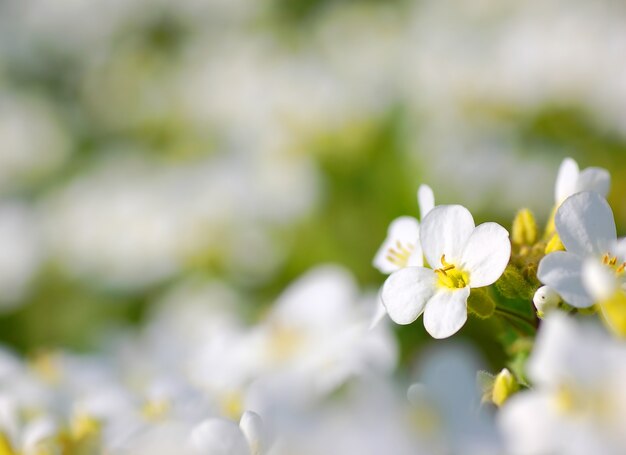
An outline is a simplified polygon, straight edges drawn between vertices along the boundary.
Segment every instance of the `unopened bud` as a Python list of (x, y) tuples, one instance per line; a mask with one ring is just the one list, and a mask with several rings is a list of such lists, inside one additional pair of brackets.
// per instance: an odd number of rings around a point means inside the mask
[(533, 297), (533, 302), (537, 310), (537, 315), (542, 318), (547, 312), (557, 307), (561, 301), (561, 297), (555, 290), (548, 286), (541, 286), (535, 293)]
[(492, 394), (492, 402), (498, 406), (501, 406), (508, 398), (519, 390), (519, 384), (515, 378), (508, 369), (504, 368), (495, 378)]
[(559, 236), (555, 232), (552, 236), (548, 242), (544, 251), (546, 255), (553, 252), (558, 251), (563, 251), (566, 249), (565, 248), (561, 241)]
[(514, 245), (532, 245), (537, 241), (538, 233), (537, 224), (533, 215), (529, 209), (521, 209), (515, 216), (512, 227), (511, 239)]

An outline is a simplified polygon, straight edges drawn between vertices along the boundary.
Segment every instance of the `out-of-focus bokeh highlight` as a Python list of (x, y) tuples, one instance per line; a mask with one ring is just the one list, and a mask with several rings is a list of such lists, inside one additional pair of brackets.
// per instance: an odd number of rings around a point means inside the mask
[[(7, 0), (0, 4), (0, 341), (23, 353), (58, 347), (90, 351), (116, 331), (143, 324), (157, 302), (193, 284), (217, 286), (236, 297), (245, 320), (255, 321), (267, 314), (284, 288), (314, 265), (331, 262), (346, 266), (362, 289), (373, 293), (384, 279), (370, 264), (389, 222), (400, 214), (416, 214), (415, 192), (420, 182), (432, 185), (439, 203), (464, 203), (479, 221), (495, 220), (508, 227), (516, 208), (528, 205), (541, 221), (548, 218), (557, 166), (564, 156), (574, 156), (580, 164), (608, 167), (613, 177), (611, 200), (619, 227), (626, 222), (626, 207), (615, 198), (626, 190), (626, 7), (617, 1), (476, 1), (188, 0), (171, 1), (121, 0)], [(421, 324), (398, 329), (403, 365), (408, 365), (427, 341)], [(470, 338), (494, 362), (503, 355), (474, 320), (460, 335)]]

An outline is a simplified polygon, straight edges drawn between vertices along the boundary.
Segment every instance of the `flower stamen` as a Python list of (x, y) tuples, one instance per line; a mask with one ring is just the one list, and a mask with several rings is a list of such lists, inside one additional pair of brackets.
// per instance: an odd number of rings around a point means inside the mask
[(438, 277), (439, 284), (444, 287), (456, 289), (465, 287), (469, 281), (467, 273), (457, 268), (454, 264), (448, 263), (445, 259), (445, 253), (440, 259), (442, 267), (434, 270)]
[(390, 262), (401, 267), (405, 267), (408, 263), (408, 261), (415, 248), (415, 246), (409, 243), (405, 245), (398, 240), (395, 245), (395, 247), (388, 248), (388, 253), (386, 259)]
[(605, 253), (602, 258), (602, 263), (607, 266), (613, 268), (616, 275), (622, 275), (626, 269), (626, 261), (618, 266), (617, 263), (617, 256), (612, 256), (608, 253)]

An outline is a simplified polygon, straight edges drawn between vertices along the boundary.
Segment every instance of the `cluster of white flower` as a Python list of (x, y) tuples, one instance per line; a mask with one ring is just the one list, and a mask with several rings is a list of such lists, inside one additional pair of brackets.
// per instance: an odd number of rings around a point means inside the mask
[[(259, 323), (248, 327), (242, 319), (237, 295), (223, 284), (201, 281), (186, 282), (163, 299), (141, 334), (121, 333), (106, 338), (99, 354), (87, 355), (48, 351), (24, 361), (3, 348), (0, 359), (0, 451), (1, 455), (84, 454), (170, 454), (253, 455), (300, 453), (306, 454), (359, 452), (375, 454), (383, 447), (394, 448), (394, 453), (409, 453), (414, 444), (406, 401), (397, 396), (389, 379), (396, 365), (396, 344), (388, 328), (382, 325), (371, 331), (368, 327), (376, 302), (375, 295), (361, 295), (350, 273), (335, 266), (321, 266), (302, 277), (286, 290)], [(334, 435), (342, 427), (343, 436)], [(331, 398), (339, 393), (346, 396)]]
[[(423, 313), (425, 329), (435, 338), (450, 337), (463, 326), (472, 307), (470, 289), (497, 284), (485, 292), (474, 312), (482, 318), (498, 315), (524, 320), (524, 313), (509, 306), (508, 299), (515, 293), (524, 294), (526, 307), (532, 306), (526, 287), (536, 289), (533, 299), (537, 316), (525, 322), (538, 327), (536, 342), (522, 334), (516, 342), (534, 344), (530, 358), (513, 374), (506, 368), (494, 377), (483, 372), (483, 400), (499, 407), (496, 417), (506, 453), (525, 455), (556, 454), (622, 454), (626, 448), (622, 423), (626, 413), (626, 398), (620, 385), (626, 380), (626, 347), (618, 338), (626, 336), (626, 239), (618, 239), (612, 211), (605, 198), (609, 191), (611, 175), (603, 168), (590, 168), (580, 171), (576, 162), (569, 158), (561, 164), (555, 190), (555, 205), (543, 238), (539, 238), (534, 218), (528, 209), (520, 211), (514, 220), (511, 240), (504, 228), (494, 223), (485, 223), (476, 227), (467, 209), (453, 205), (435, 207), (431, 189), (422, 186), (417, 194), (423, 218), (420, 224), (412, 217), (402, 217), (391, 223), (389, 234), (373, 262), (383, 273), (390, 273), (380, 294), (382, 304), (393, 321), (400, 324), (409, 324)], [(409, 396), (421, 393), (419, 385), (411, 387)], [(584, 318), (597, 312), (601, 318)], [(424, 259), (432, 268), (423, 267)], [(598, 319), (607, 327), (603, 331)]]

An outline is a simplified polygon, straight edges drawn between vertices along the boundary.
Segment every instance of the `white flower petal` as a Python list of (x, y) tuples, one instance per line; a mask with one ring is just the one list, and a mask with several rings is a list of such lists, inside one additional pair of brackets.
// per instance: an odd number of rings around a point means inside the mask
[(568, 197), (576, 192), (576, 186), (579, 174), (579, 168), (577, 163), (571, 158), (565, 158), (561, 164), (557, 176), (555, 188), (555, 200), (558, 206)]
[(269, 448), (270, 442), (269, 434), (261, 417), (257, 414), (251, 411), (245, 411), (240, 420), (240, 427), (249, 444), (250, 450), (252, 455), (262, 455), (266, 453)]
[(220, 455), (250, 455), (250, 450), (246, 439), (239, 426), (233, 422), (217, 418), (205, 421), (194, 428), (190, 436), (191, 447), (196, 451), (203, 454)]
[(417, 196), (420, 213), (420, 219), (424, 219), (427, 214), (434, 208), (435, 204), (434, 193), (430, 186), (423, 184), (418, 188)]
[(434, 208), (422, 221), (420, 237), (423, 251), (429, 264), (433, 268), (441, 268), (441, 256), (445, 254), (447, 262), (454, 263), (459, 262), (464, 247), (475, 227), (472, 215), (465, 207), (458, 205), (442, 205)]
[(412, 247), (413, 251), (406, 265), (423, 266), (423, 257), (419, 240), (420, 231), (417, 219), (407, 216), (403, 216), (396, 219), (390, 224), (387, 237), (374, 257), (373, 264), (381, 273), (389, 274), (403, 267), (398, 264), (388, 259), (390, 249), (398, 249), (397, 245), (398, 241), (403, 247), (407, 248)]
[(583, 308), (591, 306), (594, 303), (582, 284), (582, 263), (583, 259), (569, 252), (558, 251), (549, 254), (540, 261), (537, 273), (538, 279), (543, 283), (551, 287), (569, 304), (579, 308)]
[(606, 253), (616, 240), (616, 228), (612, 210), (604, 198), (595, 192), (581, 192), (573, 195), (566, 199), (557, 211), (555, 219), (556, 228), (560, 238), (567, 251), (580, 255), (600, 255)]
[(542, 390), (537, 392), (525, 391), (515, 395), (508, 400), (497, 415), (498, 425), (505, 439), (506, 447), (506, 453), (513, 455), (539, 455), (563, 453), (560, 449), (562, 445), (563, 433), (554, 429), (559, 429), (563, 423), (555, 412), (555, 396)]
[(461, 257), (461, 268), (469, 273), (470, 283), (470, 288), (487, 286), (493, 283), (502, 275), (509, 261), (511, 252), (511, 245), (509, 239), (509, 234), (507, 230), (498, 224), (489, 222), (481, 224), (474, 229), (466, 244)]
[(609, 267), (603, 264), (598, 258), (590, 257), (583, 262), (582, 273), (582, 280), (584, 287), (591, 297), (597, 302), (603, 301), (609, 299), (617, 290), (620, 284), (616, 275)]
[(368, 329), (372, 330), (377, 327), (387, 314), (387, 311), (384, 305), (380, 296), (379, 298), (374, 315), (372, 317)]
[(609, 173), (606, 169), (595, 167), (590, 167), (583, 170), (579, 176), (576, 185), (576, 192), (591, 191), (596, 192), (605, 198), (609, 192), (611, 179)]
[(434, 338), (440, 339), (449, 337), (457, 332), (465, 323), (467, 319), (467, 302), (470, 292), (470, 287), (450, 291), (446, 290), (442, 290), (438, 292), (427, 302), (424, 314), (424, 325), (428, 333)]
[(408, 324), (414, 321), (421, 315), (428, 300), (434, 293), (436, 277), (432, 270), (422, 267), (408, 267), (395, 272), (388, 277), (383, 286), (381, 297), (388, 314), (393, 321), (399, 324)]

